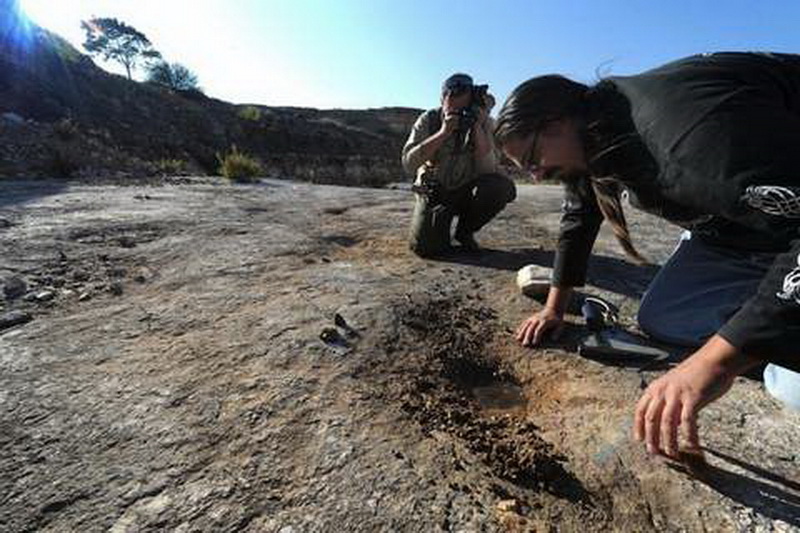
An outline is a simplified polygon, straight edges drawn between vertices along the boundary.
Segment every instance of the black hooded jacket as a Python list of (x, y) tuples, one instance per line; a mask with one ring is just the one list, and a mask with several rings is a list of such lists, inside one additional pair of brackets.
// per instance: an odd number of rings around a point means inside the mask
[[(800, 55), (757, 53), (719, 53), (692, 56), (634, 76), (608, 78), (591, 91), (587, 111), (589, 164), (594, 176), (614, 175), (624, 184), (634, 205), (691, 230), (694, 237), (719, 246), (778, 254), (757, 292), (717, 333), (747, 354), (800, 371)], [(586, 265), (602, 219), (591, 188), (586, 183), (568, 186), (552, 282), (558, 286), (581, 286), (585, 281)], [(615, 120), (593, 120), (615, 114)]]

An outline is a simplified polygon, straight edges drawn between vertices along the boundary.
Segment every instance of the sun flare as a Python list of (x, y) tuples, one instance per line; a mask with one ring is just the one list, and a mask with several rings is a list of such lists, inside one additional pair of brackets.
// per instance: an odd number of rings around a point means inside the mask
[(39, 25), (45, 27), (49, 27), (54, 24), (58, 25), (58, 22), (71, 17), (74, 11), (74, 7), (68, 2), (53, 0), (21, 0), (20, 4), (23, 12), (34, 22)]

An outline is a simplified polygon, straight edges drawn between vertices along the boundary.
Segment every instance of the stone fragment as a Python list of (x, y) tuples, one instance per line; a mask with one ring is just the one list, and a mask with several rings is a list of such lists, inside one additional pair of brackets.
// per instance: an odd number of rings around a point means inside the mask
[(6, 300), (14, 300), (24, 295), (27, 290), (27, 285), (23, 279), (17, 276), (9, 276), (0, 280), (0, 285), (2, 285), (3, 296), (4, 296)]
[(514, 512), (514, 513), (518, 512), (519, 508), (517, 500), (513, 499), (509, 499), (507, 500), (503, 500), (499, 501), (496, 505), (497, 511), (502, 512)]
[(153, 276), (153, 274), (151, 270), (145, 267), (139, 267), (135, 272), (133, 276), (134, 281), (138, 283), (145, 283), (149, 281)]
[(320, 339), (327, 344), (337, 346), (343, 347), (347, 347), (348, 343), (346, 339), (334, 328), (327, 327), (322, 330), (320, 334)]
[(123, 294), (123, 287), (121, 283), (116, 281), (111, 283), (108, 286), (108, 290), (112, 295), (119, 296)]
[(12, 311), (0, 315), (0, 331), (18, 325), (24, 324), (31, 321), (33, 317), (29, 314), (21, 311)]
[(35, 294), (35, 300), (39, 302), (45, 302), (53, 300), (55, 296), (55, 292), (51, 290), (44, 290)]
[(72, 273), (72, 279), (77, 282), (84, 282), (90, 280), (90, 273), (84, 270), (77, 270)]

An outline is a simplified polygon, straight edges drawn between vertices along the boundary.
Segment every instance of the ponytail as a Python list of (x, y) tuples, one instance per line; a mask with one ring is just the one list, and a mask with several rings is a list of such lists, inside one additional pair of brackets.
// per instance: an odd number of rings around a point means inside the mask
[(614, 235), (628, 257), (637, 264), (645, 265), (650, 263), (635, 249), (626, 221), (621, 201), (621, 192), (622, 187), (619, 181), (613, 177), (590, 177), (590, 182), (595, 194), (598, 206), (604, 218), (610, 225)]

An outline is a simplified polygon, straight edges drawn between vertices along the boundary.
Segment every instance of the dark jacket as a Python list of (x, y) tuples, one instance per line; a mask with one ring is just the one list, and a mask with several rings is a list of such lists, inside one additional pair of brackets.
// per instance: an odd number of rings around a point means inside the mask
[[(716, 245), (752, 251), (776, 252), (776, 258), (756, 293), (717, 333), (747, 354), (800, 370), (800, 191), (800, 56), (784, 54), (721, 53), (692, 56), (634, 76), (608, 78), (590, 93), (587, 124), (599, 123), (600, 132), (587, 132), (587, 150), (593, 175), (616, 175), (629, 191), (633, 205), (690, 229), (695, 237)], [(586, 264), (602, 219), (590, 186), (585, 183), (568, 185), (554, 270), (554, 285), (579, 286), (585, 282)], [(617, 114), (611, 125), (592, 118)]]

